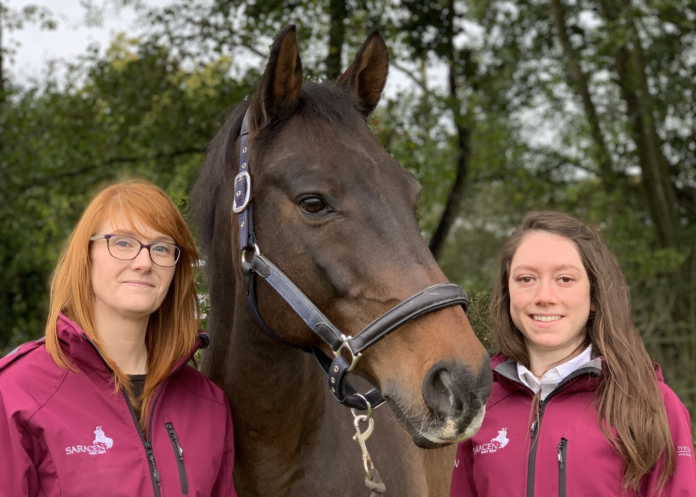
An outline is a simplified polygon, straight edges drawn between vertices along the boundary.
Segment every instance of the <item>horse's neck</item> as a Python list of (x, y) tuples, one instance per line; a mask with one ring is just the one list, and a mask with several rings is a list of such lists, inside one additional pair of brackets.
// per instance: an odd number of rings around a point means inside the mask
[[(364, 473), (360, 449), (352, 439), (354, 429), (350, 411), (330, 398), (323, 374), (310, 356), (296, 349), (276, 343), (261, 330), (251, 316), (245, 300), (238, 295), (232, 319), (230, 308), (217, 299), (212, 306), (210, 326), (215, 333), (203, 364), (205, 373), (224, 389), (230, 400), (235, 431), (235, 485), (240, 496), (261, 496), (328, 495), (365, 495), (369, 493), (363, 484)], [(388, 480), (390, 494), (405, 496), (448, 496), (454, 446), (448, 451), (420, 451), (412, 443), (390, 411), (386, 407), (376, 413), (376, 431), (368, 444), (378, 466), (394, 473)], [(362, 390), (369, 386), (358, 379), (355, 386)], [(442, 452), (445, 460), (428, 460)]]
[(323, 405), (323, 393), (322, 376), (312, 357), (295, 348), (275, 341), (262, 330), (250, 314), (245, 301), (237, 303), (233, 327), (230, 338), (229, 349), (230, 355), (228, 359), (234, 367), (230, 368), (229, 376), (239, 382), (244, 381), (242, 386), (246, 389), (245, 406), (257, 402), (263, 410), (266, 406), (274, 412), (279, 404), (292, 407), (283, 411), (283, 415), (289, 418), (300, 414), (295, 407), (299, 404), (315, 408)]
[(325, 414), (323, 376), (310, 356), (296, 349), (277, 343), (264, 333), (250, 315), (245, 301), (238, 301), (228, 351), (224, 386), (231, 403), (236, 438), (235, 471), (239, 485), (247, 485), (252, 494), (264, 494), (261, 490), (283, 493), (283, 487), (291, 488), (296, 475), (303, 473), (320, 444), (321, 430)]

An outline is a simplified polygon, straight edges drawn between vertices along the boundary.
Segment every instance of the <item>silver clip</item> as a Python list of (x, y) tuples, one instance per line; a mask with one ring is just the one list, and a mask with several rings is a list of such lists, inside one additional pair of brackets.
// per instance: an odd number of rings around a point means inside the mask
[[(355, 416), (354, 425), (356, 429), (356, 433), (352, 438), (357, 441), (361, 448), (364, 467), (367, 476), (371, 479), (371, 472), (375, 467), (365, 443), (374, 431), (374, 419), (366, 415), (358, 415), (360, 416)], [(362, 433), (359, 424), (365, 421), (368, 421), (368, 428)]]

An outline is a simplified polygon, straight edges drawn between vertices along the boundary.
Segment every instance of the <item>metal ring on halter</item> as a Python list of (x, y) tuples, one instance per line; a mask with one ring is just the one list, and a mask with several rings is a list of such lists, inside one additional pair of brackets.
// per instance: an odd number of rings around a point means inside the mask
[(362, 355), (361, 352), (355, 355), (349, 343), (350, 338), (346, 337), (345, 335), (341, 335), (342, 344), (340, 346), (337, 350), (332, 353), (334, 353), (334, 357), (338, 357), (341, 353), (342, 349), (346, 349), (350, 352), (351, 358), (351, 363), (347, 371), (349, 372), (352, 371), (355, 366)]
[[(362, 416), (366, 416), (368, 421), (371, 417), (372, 407), (368, 400), (367, 401), (366, 397), (359, 393), (355, 393), (354, 396), (359, 398), (363, 400), (365, 403), (367, 407), (367, 414), (360, 415)], [(359, 416), (354, 408), (351, 408), (351, 412), (356, 419)]]
[[(242, 249), (242, 253), (241, 257), (242, 263), (246, 263), (245, 255), (247, 251), (245, 248), (243, 251)], [(260, 256), (261, 255), (260, 250), (257, 244), (254, 244), (254, 248), (256, 255)]]

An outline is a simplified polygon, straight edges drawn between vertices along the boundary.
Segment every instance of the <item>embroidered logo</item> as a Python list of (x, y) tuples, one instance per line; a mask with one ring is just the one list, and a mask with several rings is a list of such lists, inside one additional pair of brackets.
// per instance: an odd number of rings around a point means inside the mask
[(677, 455), (679, 456), (692, 457), (692, 452), (690, 447), (688, 446), (682, 446), (678, 445), (677, 448)]
[(497, 437), (491, 439), (490, 443), (481, 444), (473, 448), (473, 454), (479, 454), (494, 453), (498, 450), (503, 448), (509, 443), (509, 439), (507, 437), (507, 428), (505, 427), (500, 430)]
[(83, 453), (87, 453), (91, 455), (105, 454), (108, 449), (112, 448), (113, 444), (113, 439), (107, 437), (104, 432), (101, 426), (98, 426), (94, 432), (95, 438), (92, 443), (92, 445), (78, 445), (65, 448), (67, 456), (68, 455)]

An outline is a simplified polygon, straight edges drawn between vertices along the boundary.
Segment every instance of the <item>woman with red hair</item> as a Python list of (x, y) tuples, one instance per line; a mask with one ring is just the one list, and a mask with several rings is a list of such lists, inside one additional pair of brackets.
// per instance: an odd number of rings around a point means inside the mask
[(171, 199), (159, 189), (146, 183), (128, 182), (107, 187), (91, 202), (77, 225), (55, 271), (51, 287), (50, 308), (45, 338), (23, 345), (0, 361), (0, 468), (0, 496), (51, 496), (236, 495), (232, 481), (233, 433), (229, 404), (223, 392), (188, 363), (197, 350), (208, 345), (207, 335), (197, 332), (199, 311), (193, 275), (198, 263), (198, 252), (185, 223)]

